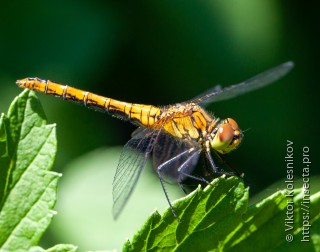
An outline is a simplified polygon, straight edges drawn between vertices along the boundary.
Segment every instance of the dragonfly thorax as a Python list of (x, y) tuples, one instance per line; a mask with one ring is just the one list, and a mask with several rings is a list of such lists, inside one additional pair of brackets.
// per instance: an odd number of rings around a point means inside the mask
[(222, 121), (214, 128), (209, 136), (209, 143), (212, 149), (222, 154), (225, 154), (237, 148), (241, 142), (243, 135), (236, 122), (232, 118), (228, 118)]

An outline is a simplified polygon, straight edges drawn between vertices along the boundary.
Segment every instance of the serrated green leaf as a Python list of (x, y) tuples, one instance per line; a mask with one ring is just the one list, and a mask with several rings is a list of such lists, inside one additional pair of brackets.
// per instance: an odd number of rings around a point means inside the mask
[[(302, 223), (301, 219), (303, 214), (300, 207), (302, 190), (300, 189), (295, 191), (293, 197), (287, 197), (287, 191), (285, 190), (279, 191), (258, 203), (250, 207), (244, 216), (244, 220), (241, 226), (236, 229), (232, 237), (229, 241), (229, 245), (230, 251), (240, 251), (244, 250), (248, 251), (252, 243), (256, 244), (253, 251), (264, 251), (280, 249), (281, 244), (285, 244), (291, 249), (297, 246), (285, 240), (286, 235), (289, 234), (286, 230), (285, 222), (291, 220), (286, 220), (287, 216), (287, 211), (288, 202), (292, 202), (294, 210), (294, 220), (292, 232), (295, 241), (301, 240), (300, 234), (301, 232)], [(310, 206), (310, 224), (320, 219), (320, 191), (311, 197)], [(297, 242), (301, 248), (301, 251), (307, 251), (309, 247), (315, 249), (317, 246), (311, 242), (309, 243)], [(313, 234), (319, 233), (320, 230), (314, 229)]]
[(306, 230), (309, 235), (309, 242), (302, 242), (303, 236), (302, 231), (303, 233), (302, 223), (303, 225), (303, 218), (305, 212), (300, 209), (302, 209), (300, 205), (302, 201), (302, 194), (301, 190), (299, 195), (298, 193), (294, 199), (295, 205), (294, 204), (295, 211), (294, 216), (297, 221), (295, 221), (293, 236), (293, 242), (288, 242), (283, 238), (281, 242), (274, 250), (280, 252), (289, 251), (315, 251), (320, 252), (320, 192), (316, 193), (310, 197), (310, 207), (309, 212), (310, 220), (310, 227), (306, 226)]
[(1, 149), (0, 165), (1, 183), (1, 196), (3, 200), (0, 215), (0, 251), (23, 251), (28, 250), (33, 246), (37, 244), (40, 238), (49, 224), (55, 212), (52, 210), (56, 200), (56, 190), (58, 178), (62, 175), (50, 171), (53, 164), (56, 152), (56, 142), (55, 125), (47, 125), (47, 123), (41, 106), (34, 93), (27, 90), (25, 90), (14, 100), (9, 109), (7, 117), (2, 114), (0, 124), (0, 145), (6, 149)]
[(127, 251), (208, 251), (218, 247), (223, 247), (223, 242), (225, 237), (238, 226), (241, 221), (242, 214), (246, 211), (248, 198), (248, 189), (244, 187), (242, 180), (236, 177), (225, 178), (223, 177), (213, 181), (212, 184), (203, 190), (199, 187), (195, 191), (184, 198), (175, 202), (174, 207), (182, 221), (181, 224), (176, 220), (169, 209), (164, 213), (162, 217), (156, 212), (150, 217), (142, 228), (134, 237), (131, 243), (128, 240), (122, 250)]
[[(207, 187), (202, 191), (200, 187), (191, 194), (175, 203), (174, 207), (181, 219), (181, 223), (175, 220), (169, 208), (162, 217), (156, 212), (151, 216), (133, 238), (131, 242), (127, 239), (122, 251), (240, 251), (287, 251), (294, 247), (296, 251), (320, 251), (320, 191), (310, 197), (310, 212), (311, 235), (309, 243), (300, 242), (301, 238), (303, 213), (300, 205), (303, 198), (303, 189), (296, 190), (289, 199), (286, 190), (277, 192), (257, 203), (247, 208), (248, 192), (240, 179), (234, 177), (226, 179), (222, 177), (213, 181), (212, 185)], [(288, 243), (285, 239), (286, 234), (285, 225), (288, 200), (293, 202), (295, 211), (293, 229), (294, 241), (299, 241), (298, 246)]]

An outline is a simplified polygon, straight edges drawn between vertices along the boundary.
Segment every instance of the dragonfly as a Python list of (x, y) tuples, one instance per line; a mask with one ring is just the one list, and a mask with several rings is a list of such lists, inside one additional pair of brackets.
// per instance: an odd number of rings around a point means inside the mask
[(269, 85), (287, 74), (294, 66), (294, 62), (288, 61), (255, 76), (243, 82), (223, 88), (219, 85), (214, 87), (190, 100), (172, 105), (164, 106), (145, 105), (120, 101), (47, 80), (43, 80), (37, 77), (20, 79), (16, 82), (19, 87), (26, 88), (82, 104), (87, 107), (106, 112), (116, 117), (130, 122), (138, 127), (132, 134), (132, 138), (127, 142), (122, 150), (113, 182), (113, 218), (117, 219), (132, 193), (148, 158), (152, 157), (154, 167), (160, 180), (161, 185), (168, 203), (175, 218), (179, 219), (168, 196), (164, 183), (167, 179), (172, 180), (180, 185), (188, 178), (193, 179), (210, 184), (205, 178), (192, 175), (201, 155), (204, 155), (210, 173), (221, 175), (226, 173), (217, 167), (212, 156), (212, 152), (220, 156), (236, 149), (240, 145), (244, 134), (234, 119), (230, 118), (221, 120), (205, 109), (206, 105), (215, 102), (224, 101)]

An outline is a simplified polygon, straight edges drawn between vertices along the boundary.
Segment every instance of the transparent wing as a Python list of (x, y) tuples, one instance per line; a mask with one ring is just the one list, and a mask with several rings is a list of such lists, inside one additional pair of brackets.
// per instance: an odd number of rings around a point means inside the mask
[(125, 205), (131, 194), (146, 163), (148, 157), (153, 149), (154, 143), (160, 131), (144, 128), (146, 129), (137, 129), (133, 134), (133, 136), (124, 147), (120, 156), (119, 162), (113, 182), (113, 214), (115, 220), (118, 217)]
[(188, 102), (199, 103), (202, 105), (210, 104), (209, 103), (221, 101), (233, 98), (240, 95), (244, 94), (263, 87), (268, 85), (274, 82), (287, 74), (293, 67), (294, 63), (289, 61), (271, 69), (264, 72), (239, 84), (232, 85), (228, 87), (220, 89), (220, 86), (210, 89), (201, 95), (196, 97)]
[(160, 169), (161, 174), (166, 178), (177, 182), (181, 182), (185, 177), (180, 172), (179, 174), (179, 169), (183, 169), (183, 173), (190, 174), (195, 167), (198, 161), (200, 153), (199, 147), (196, 142), (180, 140), (162, 131), (159, 135), (154, 147), (153, 154), (153, 164), (155, 169)]
[(198, 100), (196, 99), (201, 99), (209, 94), (214, 93), (218, 93), (222, 91), (223, 89), (224, 88), (220, 85), (217, 85), (213, 87), (198, 95), (190, 100), (191, 101)]

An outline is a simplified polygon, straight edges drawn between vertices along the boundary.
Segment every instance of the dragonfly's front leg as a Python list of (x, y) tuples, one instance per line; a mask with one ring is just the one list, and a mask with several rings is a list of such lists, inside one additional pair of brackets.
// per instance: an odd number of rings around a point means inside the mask
[(241, 173), (236, 169), (229, 164), (219, 153), (215, 152), (216, 155), (220, 161), (222, 163), (229, 169), (234, 172), (230, 172), (231, 175), (237, 176), (241, 178), (244, 178), (244, 173)]
[(182, 182), (178, 182), (179, 185), (181, 189), (184, 193), (186, 195), (188, 195), (188, 193), (184, 186)]
[[(179, 169), (178, 171), (181, 178), (183, 178), (187, 177), (192, 179), (197, 180), (201, 182), (203, 182), (207, 184), (210, 184), (210, 182), (205, 179), (205, 178), (192, 175), (184, 172), (183, 169)], [(181, 179), (178, 181), (179, 185), (182, 181), (182, 179)]]
[(209, 163), (212, 168), (214, 173), (217, 174), (224, 174), (230, 176), (231, 176), (238, 175), (232, 172), (219, 171), (217, 166), (215, 164), (211, 155), (210, 151), (206, 151), (205, 153), (208, 161), (209, 161)]

